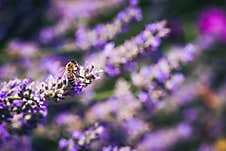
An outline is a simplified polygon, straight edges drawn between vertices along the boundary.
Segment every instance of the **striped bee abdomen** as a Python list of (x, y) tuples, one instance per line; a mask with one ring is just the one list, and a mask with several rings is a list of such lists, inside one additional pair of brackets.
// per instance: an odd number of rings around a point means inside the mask
[(70, 85), (72, 86), (76, 86), (76, 76), (72, 73), (68, 72), (67, 74), (67, 78)]

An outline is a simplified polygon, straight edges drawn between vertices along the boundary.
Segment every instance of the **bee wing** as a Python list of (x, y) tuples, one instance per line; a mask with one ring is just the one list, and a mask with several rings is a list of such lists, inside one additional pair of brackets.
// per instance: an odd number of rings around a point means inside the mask
[(65, 68), (63, 66), (62, 69), (61, 67), (56, 75), (57, 80), (58, 79), (62, 78), (65, 74)]

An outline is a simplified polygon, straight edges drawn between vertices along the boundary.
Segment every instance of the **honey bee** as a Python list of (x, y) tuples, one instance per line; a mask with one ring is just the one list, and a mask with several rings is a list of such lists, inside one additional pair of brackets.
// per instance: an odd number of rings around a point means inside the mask
[(77, 85), (76, 84), (76, 77), (79, 77), (79, 70), (80, 70), (79, 66), (75, 60), (72, 60), (68, 62), (65, 67), (65, 73), (69, 83), (70, 84), (73, 86)]
[(68, 80), (65, 81), (68, 82), (71, 86), (75, 87), (77, 84), (77, 79), (79, 78), (81, 78), (79, 79), (83, 81), (84, 86), (89, 86), (87, 85), (91, 84), (92, 80), (95, 79), (94, 75), (90, 74), (90, 72), (89, 74), (90, 71), (91, 73), (94, 68), (94, 66), (93, 66), (89, 69), (89, 73), (88, 71), (87, 70), (85, 71), (83, 76), (81, 75), (80, 74), (81, 70), (85, 70), (84, 69), (80, 69), (79, 65), (78, 64), (75, 60), (72, 60), (68, 62), (64, 68), (62, 68), (62, 69), (57, 76), (59, 78), (64, 77)]

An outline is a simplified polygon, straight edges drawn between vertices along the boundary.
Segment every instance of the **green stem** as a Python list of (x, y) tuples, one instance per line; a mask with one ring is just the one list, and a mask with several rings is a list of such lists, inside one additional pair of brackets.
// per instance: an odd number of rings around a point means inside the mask
[(108, 90), (110, 91), (98, 92), (100, 93), (95, 93), (93, 97), (93, 100), (97, 100), (106, 99), (111, 96), (113, 95), (114, 90)]
[(22, 99), (18, 96), (7, 96), (7, 98), (13, 100), (17, 100)]

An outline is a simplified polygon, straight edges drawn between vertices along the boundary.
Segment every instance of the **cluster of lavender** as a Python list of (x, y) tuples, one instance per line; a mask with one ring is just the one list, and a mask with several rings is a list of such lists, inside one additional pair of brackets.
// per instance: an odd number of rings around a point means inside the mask
[(46, 117), (47, 113), (47, 106), (49, 100), (54, 100), (58, 102), (68, 95), (74, 95), (79, 93), (86, 87), (94, 80), (98, 78), (101, 71), (96, 69), (92, 66), (93, 67), (87, 67), (85, 68), (81, 66), (80, 68), (79, 75), (76, 79), (76, 85), (72, 86), (68, 80), (67, 76), (63, 75), (54, 77), (51, 74), (45, 81), (36, 81), (29, 79), (20, 80), (18, 79), (11, 80), (8, 82), (4, 82), (0, 83), (1, 87), (0, 92), (0, 110), (1, 114), (0, 123), (2, 124), (6, 123), (9, 130), (14, 131), (21, 133), (31, 130), (34, 127)]
[[(43, 28), (41, 32), (40, 33), (40, 41), (44, 44), (45, 44), (64, 35), (68, 32), (71, 31), (71, 28), (75, 28), (73, 30), (78, 27), (86, 25), (88, 22), (99, 14), (101, 14), (107, 10), (108, 10), (121, 5), (124, 2), (121, 0), (110, 0), (106, 1), (88, 0), (81, 1), (73, 0), (67, 0), (63, 2), (59, 0), (51, 0), (51, 5), (50, 12), (47, 14), (52, 14), (48, 16), (49, 20), (53, 20), (53, 16), (57, 17), (57, 23), (52, 26), (47, 27)], [(92, 3), (92, 5), (89, 4)]]
[(14, 136), (10, 138), (5, 139), (7, 140), (7, 143), (3, 144), (1, 144), (1, 150), (6, 151), (15, 151), (13, 150), (22, 151), (31, 151), (32, 149), (32, 145), (31, 138), (28, 136)]
[(130, 85), (124, 80), (120, 79), (116, 84), (115, 90), (112, 96), (103, 102), (101, 102), (97, 103), (88, 110), (86, 116), (87, 121), (91, 122), (92, 123), (99, 120), (110, 121), (115, 120), (120, 121), (124, 121), (122, 120), (133, 118), (133, 114), (134, 116), (136, 113), (142, 106), (141, 102), (134, 96), (130, 90)]
[[(136, 150), (148, 151), (151, 150), (167, 150), (171, 148), (178, 143), (182, 141), (187, 141), (194, 138), (193, 132), (200, 131), (204, 127), (194, 126), (193, 121), (197, 124), (199, 117), (203, 114), (199, 115), (195, 112), (200, 112), (200, 111), (188, 108), (183, 114), (182, 116), (187, 116), (183, 118), (186, 121), (183, 121), (174, 127), (157, 129), (149, 133), (148, 130), (145, 133), (139, 132), (141, 128), (143, 131), (144, 129), (141, 118), (135, 119), (132, 117), (139, 115), (144, 117), (140, 110), (143, 110), (141, 105), (135, 105), (136, 104), (140, 104), (138, 100), (129, 95), (133, 95), (129, 91), (128, 83), (125, 83), (125, 81), (119, 80), (114, 94), (111, 100), (107, 100), (102, 103), (100, 102), (93, 107), (92, 111), (88, 111), (86, 119), (94, 122), (101, 118), (101, 121), (109, 122), (113, 124), (112, 122), (119, 122), (123, 125), (125, 125), (125, 131), (128, 131), (129, 136), (128, 136), (118, 128), (117, 130), (128, 138), (125, 139), (128, 141), (133, 137), (133, 133), (138, 133), (142, 134), (142, 139), (136, 142)], [(191, 82), (189, 86), (186, 82), (186, 89), (182, 89), (177, 92), (177, 94), (173, 93), (174, 99), (169, 99), (165, 98), (165, 106), (157, 109), (157, 113), (154, 113), (154, 116), (158, 115), (158, 109), (161, 114), (162, 110), (166, 111), (172, 109), (174, 109), (170, 112), (175, 112), (175, 108), (172, 107), (178, 102), (183, 102), (183, 99), (188, 99), (192, 100), (199, 92), (199, 87), (194, 86), (198, 84), (197, 81), (193, 81), (194, 85)], [(129, 147), (117, 147), (110, 146), (102, 148), (104, 149), (112, 150), (113, 149), (118, 149), (133, 150)], [(209, 147), (207, 145), (202, 145), (201, 148)], [(206, 71), (202, 77), (208, 75)], [(217, 148), (221, 146), (216, 142)], [(136, 109), (132, 109), (134, 104)], [(182, 106), (186, 107), (186, 104), (179, 107), (182, 108)], [(169, 100), (171, 100), (170, 102), (172, 106), (169, 105)], [(215, 148), (213, 146), (209, 146), (211, 148)], [(126, 107), (129, 105), (131, 107)], [(149, 115), (146, 117), (150, 117)], [(225, 89), (222, 90), (225, 91)], [(189, 98), (187, 96), (188, 94)], [(164, 142), (161, 141), (164, 140)]]
[(102, 133), (103, 135), (104, 129), (104, 128), (98, 124), (95, 124), (95, 125), (87, 130), (82, 132), (83, 131), (74, 131), (72, 134), (71, 138), (67, 140), (68, 139), (61, 139), (59, 142), (59, 148), (62, 149), (66, 149), (72, 151), (77, 151), (83, 148), (83, 149), (85, 148), (87, 149), (90, 144), (95, 140), (99, 138)]
[[(151, 15), (156, 16), (154, 7), (161, 8), (167, 1), (153, 2), (153, 6), (148, 6), (150, 1), (142, 1), (139, 5), (137, 0), (68, 0), (64, 1), (56, 0), (49, 0), (48, 20), (56, 22), (41, 30), (39, 40), (30, 42), (14, 38), (7, 43), (4, 50), (5, 54), (0, 54), (0, 68), (0, 79), (12, 79), (7, 82), (0, 82), (0, 150), (6, 151), (11, 150), (49, 150), (82, 151), (86, 150), (95, 151), (160, 151), (172, 150), (226, 151), (225, 99), (226, 81), (223, 76), (226, 72), (224, 68), (225, 57), (214, 54), (214, 61), (210, 50), (203, 55), (201, 54), (207, 49), (214, 50), (218, 41), (223, 45), (226, 36), (226, 18), (225, 11), (218, 9), (212, 9), (201, 14), (197, 25), (200, 33), (196, 33), (188, 27), (184, 32), (186, 42), (188, 37), (195, 35), (193, 42), (182, 47), (178, 47), (173, 44), (170, 50), (168, 44), (160, 48), (163, 38), (172, 36), (169, 32), (175, 32), (178, 28), (183, 29), (182, 24), (168, 28), (165, 20), (147, 24), (152, 19)], [(120, 44), (115, 40), (119, 34), (125, 34), (124, 28), (134, 20), (144, 22), (145, 29), (133, 37)], [(92, 22), (99, 14), (104, 13), (119, 6), (124, 8), (110, 22), (98, 24), (92, 28), (88, 28)], [(83, 60), (85, 65), (81, 66), (74, 63), (74, 69), (70, 69), (69, 63), (61, 72), (60, 67), (66, 57), (76, 56), (76, 60)], [(73, 41), (73, 51), (68, 52), (63, 44)], [(46, 45), (60, 51), (46, 51)], [(76, 34), (75, 44), (72, 39), (74, 31)], [(67, 101), (75, 98), (81, 101)], [(102, 73), (106, 74), (98, 81)], [(2, 34), (0, 26), (0, 39)], [(88, 129), (88, 125), (94, 125)], [(4, 58), (9, 58), (10, 62)], [(92, 49), (96, 51), (87, 51)], [(187, 65), (193, 65), (186, 68)]]
[(146, 134), (143, 140), (138, 145), (137, 150), (140, 151), (147, 151), (154, 150), (152, 151), (163, 150), (168, 150), (170, 147), (171, 146), (177, 143), (177, 141), (184, 139), (188, 139), (191, 134), (192, 136), (192, 129), (190, 125), (185, 123), (181, 123), (176, 126), (172, 128), (168, 128), (162, 129), (158, 131), (153, 132), (149, 134)]
[[(122, 71), (129, 71), (133, 70), (136, 65), (135, 59), (141, 54), (150, 49), (155, 50), (159, 47), (161, 40), (159, 39), (165, 36), (169, 33), (169, 29), (166, 26), (166, 21), (160, 21), (162, 22), (157, 22), (149, 24), (144, 31), (139, 34), (135, 37), (119, 46), (114, 48), (114, 44), (112, 43), (108, 43), (105, 47), (104, 51), (93, 53), (92, 54), (85, 57), (84, 61), (89, 60), (87, 61), (91, 62), (100, 68), (103, 68), (105, 73), (111, 77), (113, 77), (117, 75)], [(92, 100), (92, 98), (94, 94), (93, 87), (88, 88), (90, 89), (86, 89), (85, 94), (84, 92), (83, 98), (87, 100)], [(102, 78), (102, 80), (98, 80), (98, 83), (94, 83), (97, 88), (101, 83), (101, 82), (105, 78)]]
[(133, 21), (134, 20), (140, 21), (142, 18), (142, 16), (140, 8), (137, 7), (137, 2), (133, 2), (129, 7), (124, 10), (123, 10), (117, 14), (117, 15), (113, 20), (112, 22), (105, 24), (100, 24), (96, 25), (93, 29), (81, 28), (78, 29), (76, 33), (76, 46), (81, 49), (84, 50), (90, 49), (92, 47), (97, 47), (105, 44), (107, 41), (112, 40), (119, 34), (120, 34), (125, 27), (128, 23)]
[[(22, 56), (23, 57), (19, 58), (15, 61), (10, 62), (6, 63), (5, 64), (0, 66), (0, 79), (6, 81), (12, 79), (16, 77), (21, 78), (27, 77), (31, 77), (34, 79), (42, 79), (46, 77), (51, 74), (52, 75), (58, 74), (57, 73), (62, 66), (62, 57), (52, 56), (43, 56), (42, 58), (36, 57), (38, 58), (25, 58)], [(33, 70), (35, 68), (38, 70)], [(42, 65), (39, 64), (42, 63)]]
[(37, 119), (38, 120), (47, 115), (47, 102), (42, 98), (41, 94), (38, 93), (31, 87), (36, 84), (31, 80), (29, 79), (22, 80), (14, 79), (16, 80), (12, 80), (7, 83), (1, 83), (1, 123), (7, 122), (9, 129), (17, 130), (18, 128), (18, 131), (23, 130), (29, 130), (29, 128), (32, 128), (33, 124), (37, 123)]
[[(222, 111), (225, 106), (224, 102), (219, 101), (219, 97), (224, 99), (225, 87), (221, 89), (221, 95), (218, 93), (214, 93), (208, 85), (193, 81), (196, 77), (192, 77), (190, 82), (184, 85), (186, 89), (177, 90), (185, 79), (185, 77), (180, 70), (186, 65), (192, 61), (204, 50), (212, 44), (212, 40), (208, 41), (202, 34), (193, 44), (189, 44), (184, 47), (175, 47), (153, 65), (143, 66), (141, 63), (141, 69), (137, 72), (132, 73), (131, 77), (133, 86), (138, 90), (138, 94), (132, 92), (128, 84), (124, 81), (119, 80), (116, 85), (115, 92), (110, 94), (108, 99), (92, 103), (85, 112), (85, 116), (86, 122), (91, 123), (99, 121), (106, 123), (105, 129), (107, 133), (104, 140), (105, 144), (109, 144), (110, 146), (102, 148), (108, 151), (115, 150), (129, 150), (147, 151), (184, 150), (189, 143), (194, 143), (195, 148), (200, 151), (209, 150), (224, 150), (226, 142), (224, 132), (225, 132), (224, 115)], [(132, 54), (135, 47), (129, 42), (127, 46), (125, 43), (115, 48), (113, 45), (107, 45), (105, 51), (92, 56), (95, 61), (91, 60), (98, 66), (104, 67), (108, 61), (113, 64), (113, 67), (120, 69), (121, 65), (135, 58), (126, 57)], [(143, 104), (142, 102), (149, 105), (153, 102), (158, 102), (157, 108), (150, 113)], [(208, 76), (202, 69), (207, 67), (202, 67), (198, 73), (199, 75)], [(141, 51), (150, 46), (145, 47), (144, 41), (141, 41)], [(123, 46), (130, 48), (125, 51), (117, 49)], [(115, 147), (115, 143), (124, 146), (134, 146), (132, 147)], [(172, 97), (165, 97), (170, 93)], [(214, 81), (211, 78), (206, 81)], [(103, 139), (98, 142), (102, 144)], [(216, 38), (214, 34), (211, 38)], [(111, 70), (113, 74), (116, 70)], [(217, 102), (221, 104), (216, 106)], [(165, 100), (161, 102), (157, 100)]]
[[(183, 132), (183, 137), (178, 138), (175, 132), (169, 134), (173, 137), (168, 139), (167, 131), (161, 136), (152, 135), (154, 136), (146, 140), (146, 145), (153, 149), (153, 146), (157, 150), (167, 150), (171, 148), (182, 139), (193, 140), (198, 134), (201, 139), (206, 136), (207, 139), (213, 139), (216, 141), (210, 142), (203, 140), (203, 142), (197, 147), (199, 151), (212, 150), (224, 149), (225, 144), (224, 137), (222, 139), (222, 134), (225, 129), (223, 127), (222, 119), (224, 115), (218, 116), (213, 115), (217, 112), (209, 112), (212, 110), (216, 111), (225, 107), (225, 100), (221, 92), (225, 90), (224, 86), (220, 88), (218, 92), (215, 92), (208, 86), (213, 75), (212, 71), (201, 71), (205, 73), (201, 74), (200, 75), (200, 71), (197, 73), (191, 75), (199, 78), (195, 82), (193, 78), (187, 80), (181, 89), (175, 93), (169, 98), (165, 98), (164, 103), (156, 111), (154, 116), (158, 117), (159, 113), (164, 110), (167, 114), (178, 113), (180, 112), (184, 122), (178, 128), (179, 132)], [(166, 141), (167, 139), (166, 143), (159, 145), (154, 141), (161, 141), (162, 139), (163, 136)], [(198, 103), (199, 102), (204, 105), (199, 106), (195, 106), (191, 104)], [(159, 132), (160, 135), (160, 131), (165, 131), (165, 129), (161, 129)], [(192, 135), (195, 131), (196, 135)], [(154, 142), (151, 146), (150, 142)], [(144, 147), (144, 143), (140, 146)], [(203, 131), (201, 130), (206, 129)]]
[[(132, 144), (136, 142), (145, 134), (150, 131), (150, 129), (147, 122), (143, 120), (142, 115), (139, 111), (143, 110), (143, 106), (141, 102), (136, 98), (130, 90), (130, 84), (124, 80), (121, 79), (117, 81), (115, 90), (112, 96), (108, 99), (103, 102), (98, 102), (87, 111), (85, 117), (87, 122), (92, 123), (96, 121), (104, 121), (106, 125), (105, 128), (106, 132), (104, 138), (102, 138), (101, 142), (105, 142), (105, 144), (111, 144), (113, 145), (106, 147), (110, 150), (115, 149), (115, 150), (124, 149), (128, 149), (132, 150), (132, 148), (126, 147), (121, 148), (116, 146), (113, 142), (118, 142), (122, 141), (124, 145), (134, 146)], [(114, 141), (109, 141), (113, 137), (117, 136)]]
[(10, 41), (7, 47), (6, 52), (7, 53), (11, 54), (9, 55), (14, 55), (26, 58), (29, 58), (35, 56), (35, 53), (36, 55), (38, 51), (38, 47), (36, 43), (32, 42), (24, 42), (18, 39), (13, 39), (15, 40)]
[(144, 52), (146, 49), (155, 50), (159, 47), (161, 42), (161, 38), (165, 37), (169, 32), (170, 31), (166, 26), (166, 21), (162, 21), (160, 22), (152, 23), (147, 25), (144, 31), (139, 34), (135, 37), (131, 39), (126, 41), (121, 45), (117, 47), (114, 47), (114, 45), (106, 47), (105, 52), (106, 57), (105, 72), (111, 76), (114, 76), (120, 73), (120, 66), (125, 65), (125, 66), (129, 63), (140, 54)]
[[(210, 69), (208, 69), (202, 70), (202, 74), (200, 74), (200, 68), (204, 68), (199, 66), (197, 67), (196, 67), (194, 71), (191, 73), (189, 78), (186, 78), (183, 84), (179, 89), (179, 90), (175, 92), (170, 96), (164, 99), (164, 103), (162, 104), (166, 104), (169, 106), (174, 106), (169, 110), (176, 110), (182, 108), (182, 107), (188, 105), (186, 104), (192, 103), (193, 100), (199, 96), (200, 91), (203, 84), (208, 85), (210, 84), (211, 79), (213, 76), (212, 70)], [(196, 80), (193, 79), (194, 75), (196, 78)], [(164, 105), (161, 107), (165, 108)], [(183, 118), (185, 119), (190, 119), (188, 118)], [(187, 120), (189, 121), (191, 120)], [(194, 119), (194, 116), (193, 117)]]
[(162, 99), (165, 96), (169, 93), (175, 91), (178, 87), (183, 82), (184, 78), (183, 74), (175, 72), (178, 71), (181, 67), (181, 66), (186, 64), (193, 60), (195, 56), (196, 56), (200, 53), (199, 48), (198, 48), (191, 44), (190, 44), (182, 48), (176, 48), (171, 51), (167, 54), (167, 56), (161, 58), (155, 65), (147, 66), (143, 66), (138, 73), (134, 72), (131, 77), (133, 83), (140, 91), (139, 97), (143, 102), (150, 101), (155, 102)]
[[(62, 66), (61, 57), (54, 56), (44, 55), (39, 51), (40, 49), (37, 43), (30, 41), (23, 41), (19, 39), (14, 39), (10, 41), (6, 47), (5, 51), (6, 55), (10, 61), (1, 65), (0, 68), (0, 79), (5, 81), (8, 80), (12, 79), (15, 77), (22, 78), (27, 77), (31, 77), (34, 79), (42, 79), (50, 74), (51, 74), (55, 75), (61, 67)], [(35, 68), (37, 70), (32, 70)]]
[(104, 68), (104, 72), (108, 75), (112, 77), (116, 76), (117, 75), (124, 69), (124, 70), (128, 70), (129, 66), (133, 66), (134, 62), (134, 58), (135, 59), (141, 54), (145, 52), (145, 50), (155, 50), (159, 47), (161, 42), (161, 38), (166, 37), (170, 30), (166, 26), (166, 21), (160, 21), (162, 22), (157, 22), (148, 24), (145, 29), (145, 30), (140, 33), (135, 37), (131, 39), (126, 41), (122, 44), (116, 47), (115, 47), (113, 43), (108, 43), (105, 47), (103, 52), (99, 52), (91, 55), (85, 58), (87, 60), (94, 63), (97, 67)]
[[(31, 77), (34, 79), (42, 79), (48, 76), (49, 75), (56, 75), (59, 70), (62, 67), (63, 61), (62, 57), (54, 55), (50, 55), (44, 54), (40, 50), (37, 43), (30, 41), (24, 41), (17, 39), (12, 39), (14, 40), (10, 41), (6, 47), (5, 51), (6, 55), (10, 61), (1, 65), (0, 68), (0, 79), (6, 81), (14, 78), (15, 77), (22, 78), (27, 77)], [(37, 70), (32, 70), (35, 68)]]

